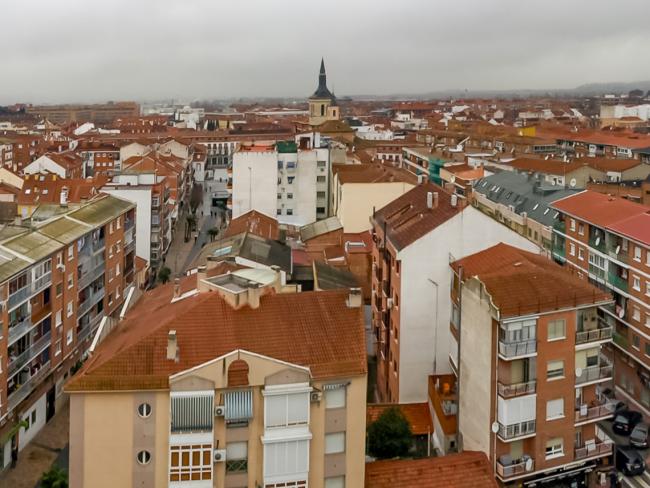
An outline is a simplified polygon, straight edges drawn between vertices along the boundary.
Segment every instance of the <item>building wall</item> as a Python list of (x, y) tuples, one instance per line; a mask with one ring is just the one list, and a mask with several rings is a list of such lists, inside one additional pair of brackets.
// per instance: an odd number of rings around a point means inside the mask
[(136, 204), (136, 227), (137, 231), (136, 248), (136, 255), (148, 261), (148, 263), (151, 259), (150, 255), (151, 249), (151, 214), (152, 210), (151, 205), (152, 192), (150, 186), (144, 186), (140, 188), (129, 189), (123, 188), (113, 188), (107, 186), (102, 188), (103, 192), (119, 197), (132, 202)]
[(232, 218), (236, 218), (252, 209), (255, 209), (269, 215), (275, 216), (277, 207), (277, 182), (278, 178), (277, 155), (274, 151), (257, 152), (247, 151), (240, 151), (235, 153), (233, 157), (232, 180)]
[[(468, 206), (460, 213), (399, 252), (397, 258), (402, 261), (402, 287), (400, 317), (401, 356), (399, 379), (400, 387), (399, 402), (426, 402), (427, 376), (433, 372), (432, 368), (435, 357), (437, 367), (436, 374), (443, 374), (452, 372), (447, 359), (450, 352), (450, 339), (449, 324), (451, 308), (449, 299), (451, 274), (449, 262), (486, 249), (501, 242), (538, 254), (540, 250), (536, 245), (472, 207)], [(436, 287), (430, 280), (437, 282), (438, 306), (436, 311)]]

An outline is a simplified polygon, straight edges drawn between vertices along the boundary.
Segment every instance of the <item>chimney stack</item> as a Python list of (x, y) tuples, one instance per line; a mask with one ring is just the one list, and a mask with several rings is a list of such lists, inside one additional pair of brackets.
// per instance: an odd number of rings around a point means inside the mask
[(433, 193), (431, 192), (427, 192), (427, 207), (428, 209), (432, 209), (433, 207)]
[(258, 285), (254, 284), (250, 284), (247, 290), (247, 302), (251, 309), (255, 309), (259, 308), (260, 304), (260, 300), (261, 290)]
[(61, 189), (60, 196), (60, 203), (61, 207), (67, 207), (68, 203), (68, 190), (69, 190), (67, 186), (63, 186)]
[(452, 193), (450, 202), (452, 207), (456, 207), (458, 202), (458, 196), (455, 194), (453, 194)]
[(202, 265), (198, 266), (196, 276), (197, 281), (196, 284), (196, 288), (199, 292), (206, 291), (208, 287), (202, 281), (207, 279), (207, 265)]
[(362, 305), (362, 295), (361, 288), (354, 287), (349, 289), (349, 294), (347, 299), (346, 304), (348, 308), (360, 308)]
[(166, 356), (167, 360), (171, 360), (178, 361), (178, 348), (177, 341), (176, 330), (169, 330), (168, 335), (167, 352)]
[(174, 281), (174, 285), (173, 298), (175, 299), (180, 297), (180, 280), (179, 278), (175, 278)]

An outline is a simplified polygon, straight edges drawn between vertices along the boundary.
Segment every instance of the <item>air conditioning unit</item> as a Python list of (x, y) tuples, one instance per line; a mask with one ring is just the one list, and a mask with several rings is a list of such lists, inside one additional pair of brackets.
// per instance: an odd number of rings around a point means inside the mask
[(58, 270), (63, 271), (65, 270), (65, 266), (62, 264), (58, 264), (57, 267)]
[(393, 299), (391, 298), (387, 298), (387, 307), (388, 309), (392, 309), (393, 305)]
[(310, 395), (310, 401), (313, 403), (320, 402), (322, 397), (322, 392), (318, 391), (312, 391)]
[(216, 406), (214, 410), (215, 414), (215, 417), (221, 417), (225, 416), (225, 412), (226, 412), (225, 406), (221, 405), (220, 406)]
[(226, 450), (224, 449), (215, 449), (213, 452), (213, 459), (214, 463), (225, 462), (226, 460)]

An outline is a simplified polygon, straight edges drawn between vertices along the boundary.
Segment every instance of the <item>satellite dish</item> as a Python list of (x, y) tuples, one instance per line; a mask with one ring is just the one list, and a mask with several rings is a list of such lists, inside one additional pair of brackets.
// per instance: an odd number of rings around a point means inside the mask
[(569, 183), (572, 188), (576, 187), (577, 183), (576, 179), (574, 178), (572, 178)]
[(498, 422), (493, 422), (491, 426), (491, 429), (494, 434), (498, 433), (499, 429), (499, 425)]
[(575, 373), (576, 377), (578, 377), (582, 376), (582, 368), (578, 367), (576, 368), (575, 369)]

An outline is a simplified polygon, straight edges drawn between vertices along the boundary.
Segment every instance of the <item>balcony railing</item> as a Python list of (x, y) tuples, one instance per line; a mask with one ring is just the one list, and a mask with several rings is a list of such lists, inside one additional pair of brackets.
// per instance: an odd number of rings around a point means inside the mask
[(628, 337), (616, 331), (613, 335), (613, 342), (620, 347), (626, 349), (629, 345)]
[(531, 457), (527, 459), (522, 459), (507, 465), (502, 464), (501, 461), (497, 460), (497, 473), (502, 479), (506, 479), (512, 477), (521, 475), (530, 472), (534, 471), (534, 461)]
[(33, 325), (30, 315), (17, 322), (15, 325), (9, 325), (9, 343), (11, 343), (26, 333)]
[(527, 355), (536, 353), (536, 339), (528, 339), (528, 340), (517, 342), (499, 342), (499, 354), (505, 357), (509, 358)]
[(602, 442), (598, 443), (592, 444), (590, 446), (586, 446), (575, 449), (575, 460), (587, 458), (595, 456), (599, 456), (608, 455), (612, 453), (613, 449), (613, 442)]
[(511, 398), (530, 394), (534, 394), (536, 391), (536, 380), (531, 380), (527, 382), (509, 384), (505, 384), (501, 382), (498, 382), (498, 393), (501, 397), (506, 398)]
[(35, 294), (51, 286), (51, 272), (47, 272), (40, 277), (35, 280), (32, 284), (32, 294)]
[(105, 238), (101, 238), (94, 241), (93, 241), (92, 245), (93, 253), (95, 253), (105, 248)]
[(578, 376), (576, 370), (576, 384), (580, 384), (612, 378), (612, 366), (604, 356), (600, 356), (600, 364), (582, 369), (581, 374)]
[(616, 251), (617, 247), (612, 247), (608, 249), (608, 255), (613, 258), (619, 261), (624, 263), (628, 263), (627, 254), (627, 253), (621, 250), (619, 250), (618, 254)]
[(565, 247), (564, 245), (554, 244), (552, 247), (552, 251), (555, 256), (561, 258), (565, 258)]
[(9, 295), (8, 300), (8, 308), (11, 309), (17, 305), (21, 303), (30, 297), (32, 289), (30, 283), (24, 286), (24, 287)]
[(37, 355), (43, 351), (47, 347), (48, 347), (51, 341), (51, 332), (49, 331), (23, 352), (14, 358), (10, 358), (8, 367), (10, 376), (29, 362)]
[(50, 368), (50, 363), (48, 360), (41, 368), (16, 390), (8, 396), (8, 404), (9, 410), (13, 410), (23, 400), (28, 396), (43, 378), (49, 374)]
[(596, 236), (591, 236), (589, 239), (589, 246), (602, 252), (606, 252), (605, 238), (604, 236), (600, 236), (594, 235)]
[(589, 264), (589, 273), (594, 275), (598, 278), (605, 280), (607, 276), (607, 273), (602, 269), (592, 264)]
[(85, 301), (79, 304), (77, 315), (80, 316), (87, 312), (88, 310), (102, 299), (103, 299), (105, 292), (105, 288), (101, 288), (93, 293), (89, 294)]
[(536, 427), (536, 421), (534, 420), (524, 422), (508, 425), (507, 426), (499, 423), (499, 427), (498, 436), (505, 440), (508, 440), (527, 435), (534, 434)]
[(88, 271), (79, 278), (78, 283), (78, 289), (81, 290), (85, 288), (93, 282), (98, 278), (105, 272), (104, 261), (102, 260), (92, 271)]
[(576, 332), (576, 344), (582, 344), (591, 342), (595, 342), (612, 339), (613, 334), (613, 326), (605, 326), (594, 329)]
[(609, 402), (602, 405), (594, 406), (590, 407), (585, 404), (579, 406), (575, 411), (575, 422), (583, 422), (591, 420), (605, 418), (614, 414), (615, 407), (615, 403)]
[(553, 223), (553, 229), (558, 231), (562, 233), (566, 233), (566, 224), (564, 220), (558, 220)]
[(615, 274), (616, 273), (608, 272), (608, 282), (616, 288), (624, 292), (628, 292), (628, 284), (627, 280)]

